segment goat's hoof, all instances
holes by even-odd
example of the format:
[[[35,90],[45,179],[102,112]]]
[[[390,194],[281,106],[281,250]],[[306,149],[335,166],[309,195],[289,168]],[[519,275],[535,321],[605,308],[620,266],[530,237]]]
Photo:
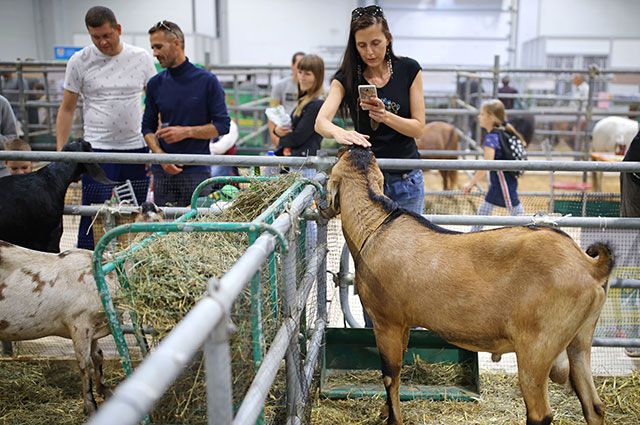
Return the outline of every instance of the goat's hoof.
[[[379,418],[380,417],[382,419],[387,419],[389,416],[389,410],[388,405],[385,404],[381,409]]]
[[[113,390],[109,387],[104,386],[98,390],[98,395],[102,397],[105,400],[111,397],[113,393]]]
[[[87,416],[92,416],[97,410],[97,405],[95,401],[96,400],[85,400],[83,407],[84,414]]]

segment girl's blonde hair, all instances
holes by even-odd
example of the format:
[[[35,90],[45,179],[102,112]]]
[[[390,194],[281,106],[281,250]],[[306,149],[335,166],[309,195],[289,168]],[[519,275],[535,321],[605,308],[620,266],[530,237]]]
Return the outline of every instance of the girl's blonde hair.
[[[494,128],[503,129],[517,136],[522,142],[526,147],[526,141],[522,135],[509,123],[507,122],[507,118],[504,105],[500,100],[496,99],[491,99],[483,102],[481,106],[481,110],[484,110],[486,113],[494,118]]]
[[[298,70],[305,71],[311,71],[315,77],[315,81],[311,89],[305,92],[299,91],[298,103],[293,115],[297,117],[299,116],[306,105],[313,100],[322,96],[323,92],[324,76],[324,61],[318,55],[308,54],[303,56],[298,65]]]

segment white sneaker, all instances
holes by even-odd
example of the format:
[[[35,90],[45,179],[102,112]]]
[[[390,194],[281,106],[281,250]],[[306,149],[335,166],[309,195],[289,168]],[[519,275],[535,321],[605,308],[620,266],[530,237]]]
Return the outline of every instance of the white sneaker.
[[[631,348],[627,347],[626,349],[625,347],[625,353],[627,356],[637,358],[635,357],[640,357],[640,347]]]

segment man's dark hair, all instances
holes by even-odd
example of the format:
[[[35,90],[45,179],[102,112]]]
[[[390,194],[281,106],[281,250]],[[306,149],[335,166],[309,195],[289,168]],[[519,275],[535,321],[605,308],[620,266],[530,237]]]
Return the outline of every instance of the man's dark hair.
[[[94,6],[88,10],[85,16],[85,24],[88,29],[90,27],[95,28],[99,27],[108,22],[112,28],[118,25],[115,15],[112,10],[106,7],[102,6]]]
[[[301,51],[296,51],[292,56],[291,63],[292,65],[295,64],[296,60],[298,56],[304,56],[305,54],[305,53]]]

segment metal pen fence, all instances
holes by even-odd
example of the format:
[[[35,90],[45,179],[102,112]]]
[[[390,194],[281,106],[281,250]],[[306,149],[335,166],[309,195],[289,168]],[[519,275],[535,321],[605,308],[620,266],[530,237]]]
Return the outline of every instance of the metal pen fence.
[[[533,115],[579,124],[582,119],[587,123],[579,132],[550,128],[538,128],[536,134],[543,137],[576,137],[577,151],[588,156],[590,125],[594,119],[612,115],[625,116],[639,116],[640,111],[615,110],[611,108],[597,108],[596,85],[611,80],[612,76],[636,74],[640,73],[638,69],[600,69],[594,66],[577,69],[540,69],[501,67],[499,56],[495,56],[493,66],[481,67],[441,67],[424,64],[423,71],[426,79],[431,74],[452,74],[455,81],[454,93],[424,93],[427,104],[427,119],[443,119],[454,123],[464,135],[463,142],[468,143],[467,136],[476,141],[480,140],[479,127],[472,125],[480,102],[484,99],[497,96],[500,75],[509,74],[524,79],[543,76],[566,79],[574,73],[586,74],[590,90],[587,99],[578,98],[571,95],[530,93],[500,94],[501,97],[533,102],[527,108],[508,110],[508,114]],[[245,66],[225,65],[207,66],[207,69],[219,75],[229,91],[227,98],[228,108],[240,123],[241,137],[238,146],[261,147],[266,151],[267,139],[267,130],[264,110],[269,99],[270,88],[277,78],[287,74],[290,68],[282,66],[249,65]],[[40,149],[54,149],[50,140],[54,134],[53,120],[61,95],[58,90],[52,87],[51,75],[63,75],[66,64],[62,62],[17,61],[13,62],[0,62],[0,71],[15,72],[20,82],[26,74],[32,79],[43,79],[44,89],[36,90],[20,83],[13,105],[24,117],[29,115],[29,111],[40,108],[48,118],[44,123],[24,122],[24,137],[29,141],[35,135],[35,145]],[[473,93],[470,86],[471,80],[490,81],[491,91]],[[429,99],[442,98],[449,98],[449,107],[430,107]],[[612,98],[609,103],[623,106],[639,102],[640,99]],[[81,135],[81,122],[75,124],[76,134]],[[575,102],[575,107],[559,106],[567,102]],[[333,68],[330,64],[327,69],[327,75],[332,75]],[[556,105],[538,107],[540,102]],[[48,136],[43,139],[37,136]]]
[[[205,345],[204,351],[207,374],[208,412],[209,423],[242,423],[255,423],[260,416],[268,392],[285,355],[287,359],[287,418],[292,423],[300,423],[303,408],[307,399],[323,333],[326,316],[323,260],[326,256],[326,225],[318,223],[318,239],[308,254],[309,263],[301,282],[296,282],[295,265],[299,250],[295,248],[297,239],[295,223],[310,204],[317,189],[309,185],[294,199],[285,212],[273,222],[272,233],[257,237],[237,263],[220,280],[210,279],[208,294],[159,345],[116,392],[90,423],[136,423],[143,418],[200,347]],[[231,379],[228,339],[228,314],[235,299],[245,286],[268,260],[275,248],[275,239],[286,234],[288,248],[283,263],[284,297],[284,321],[273,340],[266,357],[258,359],[260,367],[234,417],[232,412]],[[298,336],[302,314],[306,307],[309,294],[315,283],[317,287],[316,319],[314,333],[305,347],[306,361],[302,360]],[[97,275],[102,271],[100,252],[119,231],[138,230],[134,224],[110,231],[105,235],[94,255]],[[254,224],[254,231],[258,231],[258,226]]]

